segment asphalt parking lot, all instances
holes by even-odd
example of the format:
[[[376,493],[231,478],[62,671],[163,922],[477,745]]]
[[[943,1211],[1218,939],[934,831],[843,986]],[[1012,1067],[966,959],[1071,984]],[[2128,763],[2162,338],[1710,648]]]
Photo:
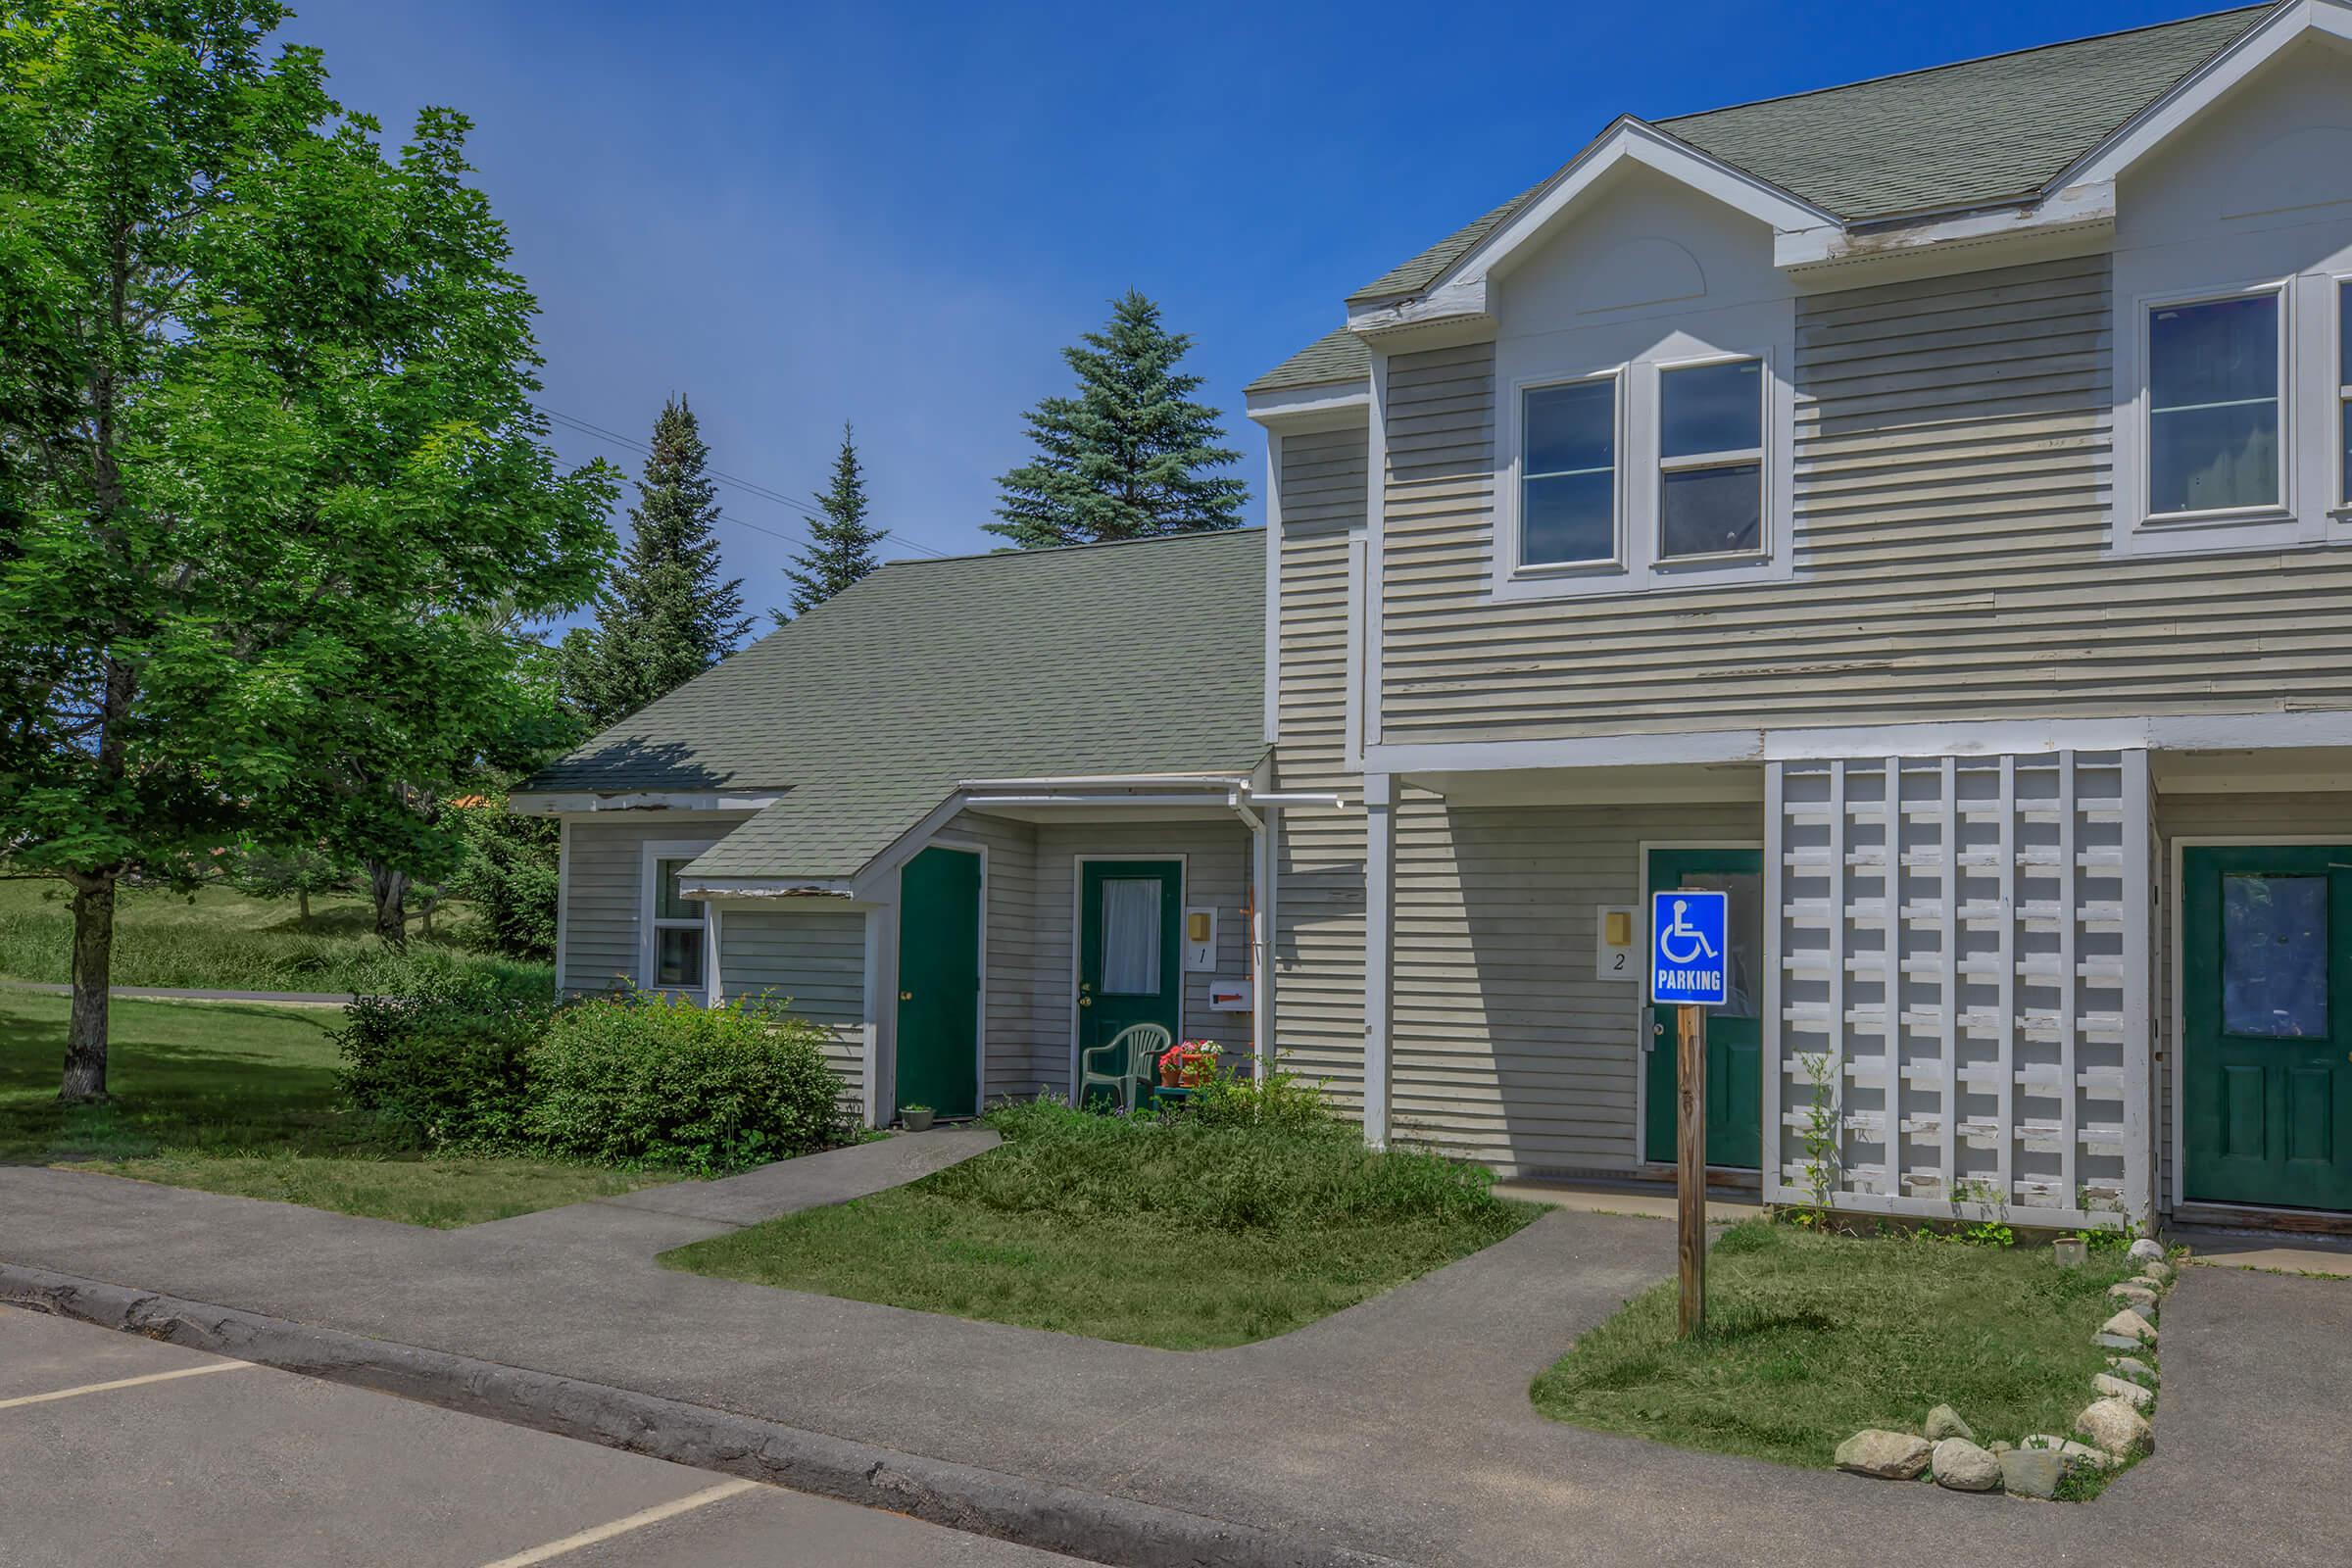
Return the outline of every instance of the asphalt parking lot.
[[[5,1568],[318,1567],[397,1564],[495,1568],[558,1562],[565,1568],[730,1568],[847,1564],[868,1568],[1048,1568],[1074,1560],[857,1507],[21,1310],[0,1306],[0,1559]]]

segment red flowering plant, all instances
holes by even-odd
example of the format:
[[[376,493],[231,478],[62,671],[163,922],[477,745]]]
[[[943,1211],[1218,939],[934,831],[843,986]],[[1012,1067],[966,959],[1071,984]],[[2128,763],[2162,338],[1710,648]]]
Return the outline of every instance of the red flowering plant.
[[[1180,1042],[1159,1056],[1161,1084],[1165,1087],[1198,1087],[1213,1080],[1216,1075],[1221,1047],[1215,1040],[1197,1039]]]

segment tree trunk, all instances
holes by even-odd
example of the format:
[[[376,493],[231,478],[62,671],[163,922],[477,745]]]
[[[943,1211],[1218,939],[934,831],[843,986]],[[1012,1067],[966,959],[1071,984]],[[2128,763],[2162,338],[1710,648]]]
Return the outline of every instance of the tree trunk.
[[[370,862],[367,866],[375,912],[374,930],[377,937],[395,949],[405,949],[407,944],[406,915],[406,898],[410,880],[407,873],[391,866]]]
[[[72,998],[68,1045],[59,1100],[70,1102],[100,1101],[107,1096],[108,1020],[116,875],[107,873],[83,879],[77,876],[72,906],[74,926]]]
[[[298,889],[298,925],[307,928],[311,919],[311,912],[309,901],[309,893],[307,889]]]

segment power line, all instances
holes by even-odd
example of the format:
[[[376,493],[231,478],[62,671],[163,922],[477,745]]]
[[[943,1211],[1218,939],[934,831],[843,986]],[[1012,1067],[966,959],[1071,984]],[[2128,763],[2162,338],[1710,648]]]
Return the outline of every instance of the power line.
[[[815,508],[763,484],[712,468],[706,468],[706,473],[715,481],[788,509],[811,520],[822,520],[822,515]],[[541,412],[552,420],[577,432],[612,442],[642,454],[651,454],[650,445],[579,418],[542,407]],[[734,516],[726,520],[802,548],[812,548],[810,541]],[[946,559],[952,553],[893,534],[885,542],[885,549],[893,545],[934,559]]]

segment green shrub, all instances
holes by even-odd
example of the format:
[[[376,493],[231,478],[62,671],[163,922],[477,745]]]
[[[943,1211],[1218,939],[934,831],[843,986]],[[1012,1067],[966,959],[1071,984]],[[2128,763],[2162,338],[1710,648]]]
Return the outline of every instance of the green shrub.
[[[1208,1126],[1253,1125],[1274,1126],[1301,1132],[1348,1127],[1329,1108],[1318,1086],[1279,1069],[1259,1081],[1236,1075],[1222,1075],[1198,1088],[1183,1112]]]
[[[421,966],[395,992],[360,996],[345,1007],[345,1026],[334,1034],[342,1058],[337,1080],[350,1102],[437,1145],[510,1143],[519,1134],[527,1091],[527,1053],[547,1029],[553,1004],[508,992],[489,976],[457,968]]]
[[[648,994],[580,1003],[559,1011],[543,1039],[528,1052],[529,1094],[525,1133],[550,1152],[610,1163],[643,1161],[707,1173],[739,1169],[834,1146],[851,1136],[842,1081],[824,1059],[822,1030],[775,1011],[762,999],[711,1007]]]

